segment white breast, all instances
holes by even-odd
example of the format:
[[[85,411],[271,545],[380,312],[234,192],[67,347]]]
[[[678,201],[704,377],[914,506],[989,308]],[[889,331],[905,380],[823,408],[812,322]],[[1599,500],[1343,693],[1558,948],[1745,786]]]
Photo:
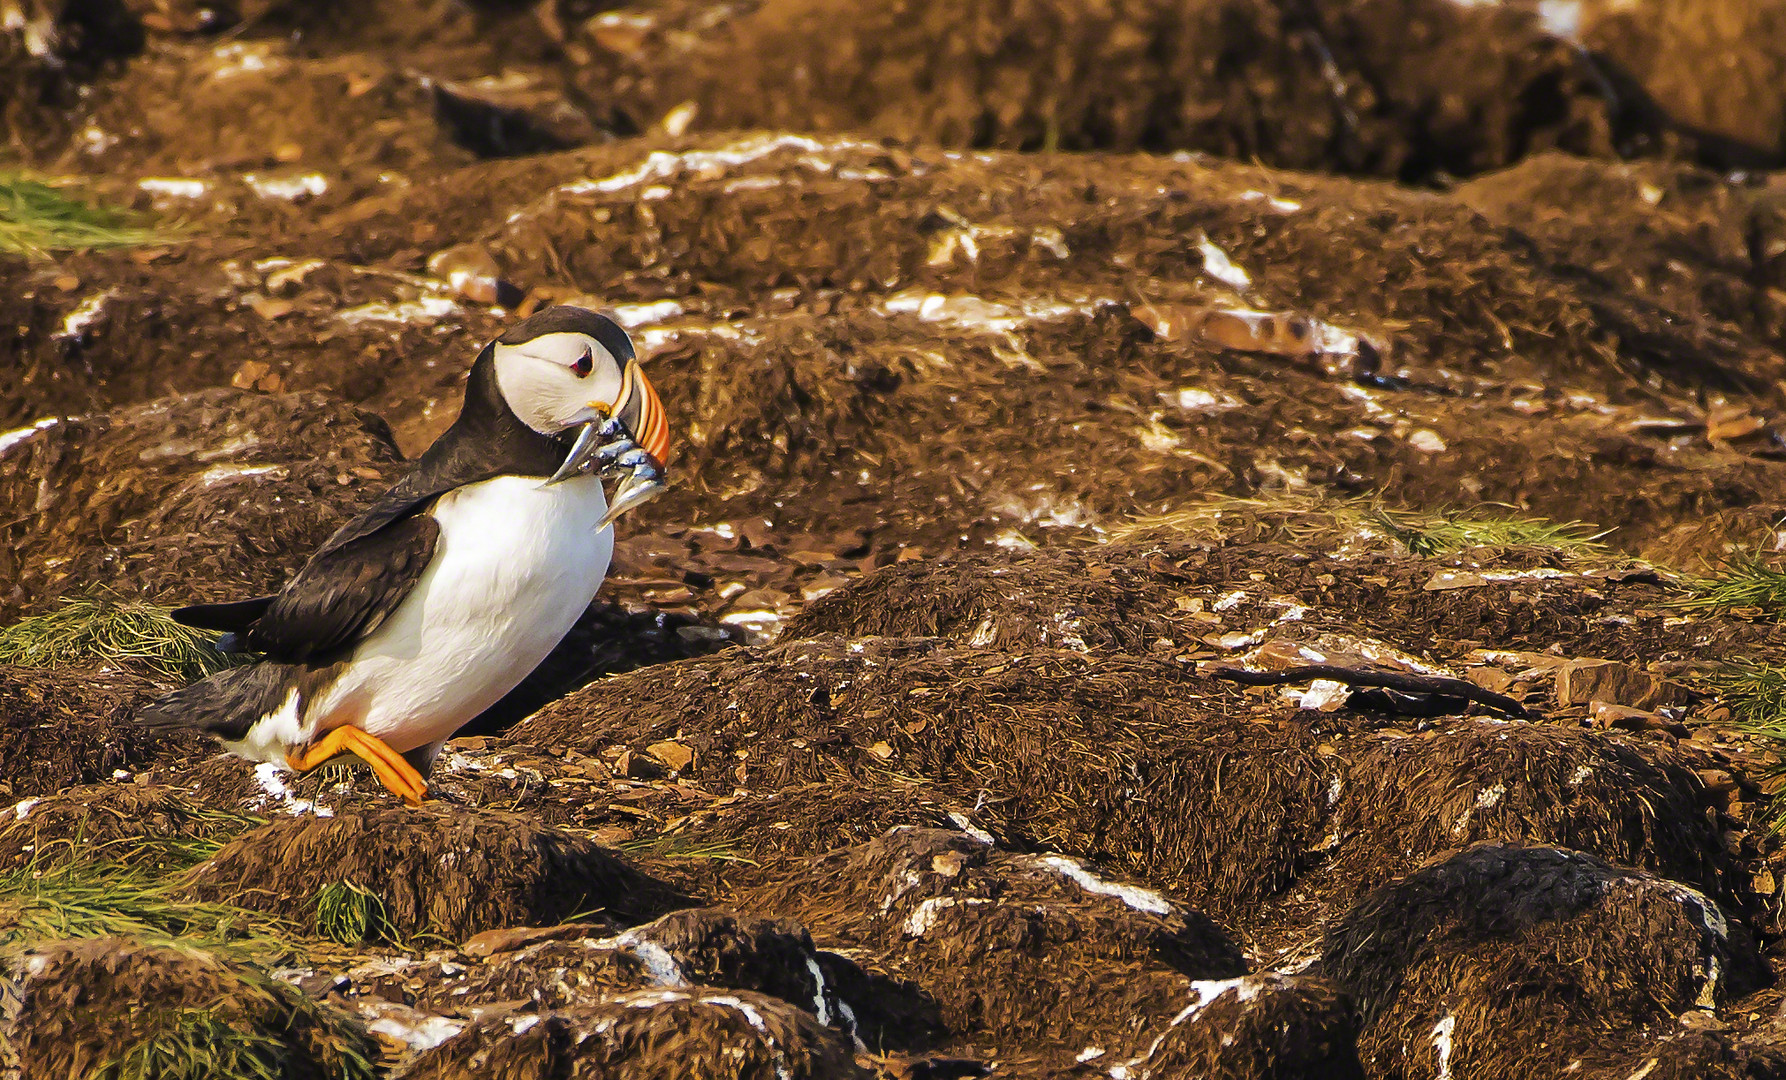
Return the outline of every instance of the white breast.
[[[519,684],[560,641],[591,602],[608,569],[613,547],[612,529],[595,529],[607,508],[599,479],[582,476],[547,488],[539,478],[499,477],[442,495],[430,512],[442,529],[432,564],[386,623],[357,649],[341,678],[306,711],[315,733],[351,722],[403,752],[443,740]]]

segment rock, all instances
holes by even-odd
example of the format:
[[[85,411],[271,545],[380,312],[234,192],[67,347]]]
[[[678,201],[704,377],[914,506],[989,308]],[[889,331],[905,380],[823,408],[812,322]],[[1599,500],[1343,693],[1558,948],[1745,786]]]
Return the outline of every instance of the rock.
[[[1597,728],[1618,729],[1638,731],[1659,730],[1678,732],[1683,738],[1687,730],[1680,722],[1653,711],[1612,704],[1595,699],[1589,702],[1589,714]]]
[[[663,764],[674,774],[690,767],[695,759],[694,752],[680,743],[672,740],[666,740],[650,744],[645,750]]]
[[[428,272],[444,280],[453,292],[477,303],[494,304],[505,301],[512,305],[520,300],[520,291],[502,279],[500,268],[486,247],[476,244],[463,244],[440,250],[430,256],[427,262]]]
[[[468,955],[484,957],[511,952],[542,942],[571,940],[608,936],[612,929],[611,924],[581,922],[547,927],[519,927],[488,930],[474,935],[466,940],[459,948]]]
[[[433,91],[437,116],[455,142],[484,158],[520,156],[568,149],[598,140],[600,133],[589,118],[558,89],[536,75],[511,69],[500,75],[463,80],[423,80]]]
[[[1690,693],[1684,686],[1617,661],[1593,659],[1575,659],[1557,669],[1556,691],[1559,704],[1565,707],[1597,701],[1639,709],[1653,709],[1660,706],[1683,704],[1690,699]]]
[[[1489,580],[1478,574],[1465,571],[1440,570],[1421,587],[1427,591],[1439,591],[1486,586]]]

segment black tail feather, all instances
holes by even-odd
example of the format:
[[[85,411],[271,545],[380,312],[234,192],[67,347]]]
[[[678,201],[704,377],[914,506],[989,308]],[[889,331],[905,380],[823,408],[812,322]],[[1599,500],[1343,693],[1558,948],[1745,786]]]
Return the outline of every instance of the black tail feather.
[[[278,709],[292,686],[293,665],[263,662],[229,669],[145,704],[136,713],[135,722],[152,729],[198,729],[224,740],[235,741],[244,738],[255,722]]]
[[[174,609],[170,614],[177,623],[196,628],[231,633],[242,633],[251,628],[263,615],[276,597],[269,595],[239,601],[193,605]]]

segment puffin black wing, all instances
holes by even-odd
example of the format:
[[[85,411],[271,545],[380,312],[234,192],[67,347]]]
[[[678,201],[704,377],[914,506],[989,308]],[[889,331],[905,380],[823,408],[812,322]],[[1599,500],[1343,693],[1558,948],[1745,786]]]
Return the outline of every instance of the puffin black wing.
[[[431,562],[440,536],[439,524],[427,513],[416,513],[341,545],[322,549],[269,603],[244,636],[245,646],[279,660],[293,662],[323,657],[373,633],[405,599]]]
[[[375,631],[410,592],[431,561],[438,542],[439,524],[425,513],[414,513],[359,537],[321,549],[278,594],[225,603],[194,605],[173,610],[172,618],[185,625],[239,635],[241,648],[265,653],[273,660],[297,662],[320,658]]]

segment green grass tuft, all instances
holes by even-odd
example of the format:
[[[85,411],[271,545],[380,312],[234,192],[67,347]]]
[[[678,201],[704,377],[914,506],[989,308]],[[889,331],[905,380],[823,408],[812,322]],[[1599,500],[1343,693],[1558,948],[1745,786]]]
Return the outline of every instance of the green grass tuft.
[[[289,1080],[294,1077],[330,1077],[339,1080],[374,1080],[376,1044],[356,1022],[253,966],[236,964],[230,968],[235,984],[226,997],[206,1007],[144,1001],[132,1012],[127,1029],[112,1031],[120,1046],[109,1059],[82,1075],[103,1080],[207,1080],[214,1077],[248,1080]]]
[[[144,1036],[121,1055],[106,1062],[89,1075],[96,1080],[204,1080],[218,1076],[246,1080],[283,1080],[290,1075],[287,1068],[290,1049],[284,1041],[260,1030],[237,1026],[217,1018],[211,1010],[189,1009],[153,1011],[137,1023]]]
[[[54,252],[163,243],[177,239],[176,234],[133,213],[103,206],[70,196],[64,190],[14,171],[0,171],[0,251],[42,259]]]
[[[1387,534],[1417,556],[1434,557],[1477,546],[1509,547],[1540,546],[1579,556],[1607,556],[1611,550],[1599,541],[1604,534],[1591,525],[1471,511],[1424,512],[1387,508],[1378,497],[1338,499],[1320,495],[1289,495],[1258,500],[1213,495],[1167,514],[1138,518],[1108,530],[1107,539],[1120,542],[1174,538],[1216,543],[1233,537],[1294,543],[1309,547],[1337,546],[1374,534]]]
[[[185,683],[195,681],[232,665],[236,660],[212,647],[213,634],[176,623],[165,608],[141,602],[124,601],[102,596],[68,598],[56,611],[29,617],[0,630],[0,664],[34,667],[54,667],[92,660],[140,669],[158,678]]]
[[[76,860],[106,863],[157,874],[178,874],[213,857],[230,841],[243,832],[266,823],[260,818],[200,806],[182,825],[196,831],[160,836],[129,835],[91,842],[84,834],[47,839],[33,838],[38,845],[34,854],[37,870],[52,864]]]
[[[1769,742],[1783,760],[1765,771],[1764,778],[1772,782],[1763,785],[1765,790],[1774,790],[1786,776],[1786,666],[1748,660],[1726,662],[1705,676],[1704,680],[1731,711],[1733,724],[1741,731]],[[1786,829],[1786,799],[1773,799],[1767,814],[1768,823],[1777,830]]]
[[[11,953],[45,941],[120,936],[149,940],[179,941],[246,959],[269,960],[289,955],[293,950],[277,935],[291,930],[276,918],[217,903],[188,901],[178,897],[178,881],[141,867],[108,862],[80,862],[45,868],[35,864],[0,875],[0,952]]]
[[[1711,577],[1691,579],[1684,583],[1689,595],[1676,601],[1676,606],[1690,609],[1709,610],[1755,609],[1776,616],[1786,612],[1786,571],[1766,563],[1754,555],[1745,555],[1726,561]]]
[[[1552,548],[1576,554],[1604,554],[1608,549],[1598,541],[1605,533],[1588,524],[1574,521],[1559,523],[1537,518],[1478,516],[1470,513],[1453,511],[1431,514],[1375,508],[1371,516],[1416,555],[1424,557],[1440,556],[1476,546],[1503,547],[1535,546]]]
[[[636,837],[619,843],[614,847],[625,853],[679,859],[702,859],[737,863],[754,866],[759,864],[737,852],[735,845],[722,840],[699,840],[674,834],[658,834],[646,837]]]
[[[334,882],[320,887],[315,900],[316,929],[319,935],[344,945],[358,945],[389,936],[385,907],[381,897],[370,889],[348,882]]]

